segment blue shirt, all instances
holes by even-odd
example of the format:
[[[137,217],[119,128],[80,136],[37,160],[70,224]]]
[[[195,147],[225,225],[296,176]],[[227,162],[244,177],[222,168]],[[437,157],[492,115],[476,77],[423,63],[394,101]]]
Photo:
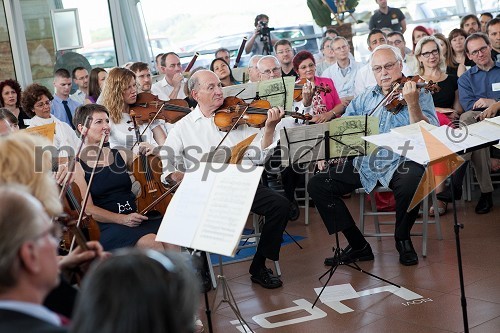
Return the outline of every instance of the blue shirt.
[[[56,95],[54,95],[54,98],[51,105],[51,114],[63,122],[67,123],[68,125],[73,126],[73,125],[68,118],[63,104],[62,103],[62,99]],[[81,105],[81,104],[77,102],[70,98],[67,99],[72,116],[74,117],[75,111],[76,108]]]
[[[478,99],[483,98],[493,99],[497,101],[500,100],[500,88],[495,89],[498,91],[493,91],[493,84],[500,85],[500,62],[496,62],[494,66],[489,71],[485,71],[478,68],[477,65],[472,67],[461,76],[459,77],[458,81],[459,101],[464,111],[472,110],[474,104]]]
[[[361,183],[367,192],[371,192],[379,181],[384,187],[388,187],[394,173],[398,167],[405,160],[399,155],[394,153],[390,150],[383,148],[376,149],[376,155],[357,157],[353,161],[355,168],[359,171]],[[364,115],[370,113],[383,98],[384,96],[379,85],[366,90],[351,101],[346,110],[344,116]],[[408,107],[404,106],[402,110],[395,115],[387,111],[384,107],[380,107],[372,116],[379,118],[379,133],[387,133],[393,128],[409,125],[410,121]],[[419,96],[419,102],[422,112],[428,119],[430,124],[440,126],[437,117],[431,94],[426,92],[422,89]]]

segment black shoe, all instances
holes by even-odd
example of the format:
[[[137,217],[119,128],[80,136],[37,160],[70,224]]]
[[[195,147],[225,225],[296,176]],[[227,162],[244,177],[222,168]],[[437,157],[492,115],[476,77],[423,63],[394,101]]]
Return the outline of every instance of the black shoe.
[[[453,202],[452,198],[452,194],[449,186],[443,191],[441,192],[436,195],[438,200],[448,203],[452,203]],[[463,193],[461,188],[454,188],[454,199],[456,200],[460,200],[462,197],[462,193]]]
[[[406,240],[404,240],[396,241],[396,248],[400,255],[399,259],[400,263],[406,266],[409,266],[418,264],[418,256],[415,251],[413,247],[412,243],[410,239]]]
[[[263,287],[267,289],[273,289],[281,287],[283,284],[281,280],[277,277],[273,276],[270,272],[270,269],[264,267],[257,273],[259,274],[251,275],[251,281],[259,284]]]
[[[492,192],[488,192],[490,193],[481,193],[480,199],[479,199],[478,203],[475,208],[475,212],[478,214],[485,214],[489,212],[493,206],[492,196]]]
[[[300,215],[300,210],[298,204],[296,200],[292,201],[291,200],[289,207],[289,221],[294,221],[298,219]]]
[[[355,251],[349,244],[345,249],[341,251],[340,257],[339,259],[340,263],[346,263],[344,264],[352,263],[358,261],[369,261],[374,259],[374,257],[370,244],[366,243],[364,247]],[[335,266],[337,263],[337,259],[334,257],[325,258],[324,265],[329,266]]]

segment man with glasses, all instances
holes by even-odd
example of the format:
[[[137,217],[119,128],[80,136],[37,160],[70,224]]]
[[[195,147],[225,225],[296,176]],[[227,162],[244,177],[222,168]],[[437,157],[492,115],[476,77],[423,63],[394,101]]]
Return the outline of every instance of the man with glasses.
[[[358,70],[362,65],[350,57],[350,48],[347,40],[341,36],[333,38],[331,46],[335,55],[336,61],[335,63],[324,71],[322,76],[327,77],[332,79],[334,83],[343,105],[346,107],[354,97],[354,80]]]
[[[83,67],[76,67],[72,72],[73,81],[78,87],[75,93],[71,94],[71,98],[80,104],[84,104],[86,96],[88,95],[89,81],[89,74],[87,70]]]
[[[294,69],[292,61],[294,56],[294,51],[291,44],[288,40],[283,39],[276,42],[275,47],[276,56],[279,61],[281,65],[281,69],[282,71],[281,76],[285,77],[288,76],[295,76],[296,80],[298,77],[298,75]]]
[[[419,205],[407,212],[425,168],[417,163],[407,160],[387,149],[379,148],[373,155],[360,157],[319,173],[309,180],[308,191],[315,203],[329,234],[342,231],[349,244],[341,253],[340,261],[346,263],[373,260],[374,256],[370,246],[357,226],[341,196],[350,193],[354,190],[362,187],[369,193],[378,185],[392,188],[396,201],[396,224],[394,236],[400,263],[404,265],[414,265],[418,263],[418,257],[413,247],[410,237],[411,229],[418,215]],[[399,49],[389,45],[377,46],[371,56],[369,64],[378,85],[368,89],[353,99],[347,108],[343,117],[369,114],[377,105],[393,88],[393,82],[402,77],[402,58]],[[387,133],[393,128],[408,125],[422,120],[438,126],[438,122],[431,94],[417,90],[416,83],[408,81],[402,88],[402,95],[407,103],[400,112],[394,115],[383,108],[378,108],[373,115],[379,119],[379,133]],[[336,265],[335,258],[325,258],[325,265]]]
[[[475,123],[485,109],[493,105],[495,102],[500,100],[500,63],[493,61],[491,57],[491,48],[489,39],[484,33],[474,33],[465,40],[465,48],[467,56],[477,64],[463,74],[458,80],[459,101],[464,111],[460,118],[461,125],[467,125]],[[478,214],[485,214],[489,212],[493,206],[493,202],[492,197],[493,187],[490,174],[491,163],[490,158],[489,148],[483,148],[462,156],[466,159],[470,159],[474,167],[475,172],[481,191],[481,196],[474,210]],[[454,190],[456,198],[460,198],[463,179],[463,175],[454,174]],[[438,198],[444,201],[450,201],[451,197],[450,188],[444,193],[448,193],[446,198]],[[495,115],[490,113],[489,118]]]
[[[415,56],[406,53],[406,45],[404,37],[402,33],[398,32],[391,32],[387,34],[387,44],[397,47],[400,51],[403,58],[403,74],[406,76],[413,76],[418,74],[418,68],[419,64]]]

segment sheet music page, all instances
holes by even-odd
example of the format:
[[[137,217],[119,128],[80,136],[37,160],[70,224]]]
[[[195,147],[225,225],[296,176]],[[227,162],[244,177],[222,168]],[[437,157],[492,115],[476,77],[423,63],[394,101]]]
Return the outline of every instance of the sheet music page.
[[[259,97],[264,100],[266,100],[270,103],[272,107],[277,106],[282,106],[288,111],[293,111],[293,98],[295,82],[295,78],[293,76],[289,77],[286,77],[263,81],[259,82],[258,90],[259,92]],[[286,91],[286,106],[285,103],[285,89]],[[284,80],[285,85],[282,84]]]
[[[420,129],[421,127],[429,131],[433,130],[434,129],[438,127],[436,126],[435,126],[423,120],[420,121],[406,126],[397,127],[392,129],[391,128],[391,132],[394,132],[404,136],[411,135],[420,134]]]
[[[249,103],[255,99],[257,91],[258,83],[254,82],[250,82],[250,83],[234,85],[225,87],[222,88],[223,94],[224,99],[229,96],[235,96],[239,98],[244,100],[245,102]]]
[[[39,135],[43,136],[49,140],[51,142],[53,142],[55,133],[56,122],[44,125],[43,125],[27,128],[23,130],[27,133]]]
[[[282,152],[282,164],[286,166],[290,165],[289,156],[292,163],[302,163],[324,159],[325,155],[323,138],[325,133],[328,129],[328,123],[324,123],[322,124],[308,125],[282,129],[280,132],[280,145],[283,147]]]
[[[256,167],[251,170],[241,170],[240,165],[200,163],[200,167],[195,170],[184,175],[184,179],[170,202],[157,234],[156,240],[169,243],[228,256],[232,256],[237,246],[247,219],[263,169],[262,167]]]
[[[192,172],[185,173],[183,181],[173,196],[171,201],[168,206],[157,234],[156,240],[159,241],[186,247],[192,247],[192,242],[199,224],[202,221],[205,207],[204,204],[210,195],[216,176],[215,172],[207,172],[203,181],[202,179],[204,169],[201,167]]]
[[[410,135],[404,136],[394,132],[390,132],[381,134],[363,137],[363,139],[376,145],[391,150],[399,155],[404,154],[408,158],[420,164],[424,165],[428,163],[430,159],[421,133],[417,133]],[[406,144],[409,148],[408,149],[404,148]]]
[[[444,125],[429,132],[454,152],[460,152],[465,150],[471,148],[484,144],[493,140],[489,140],[481,136],[476,135],[471,133],[471,127],[474,129],[473,125],[458,129],[452,129],[448,126]]]
[[[486,118],[485,121],[490,122],[495,124],[500,125],[500,116],[495,116],[497,117],[490,118]]]
[[[216,174],[211,193],[202,203],[204,207],[204,213],[192,243],[191,247],[202,250],[227,256],[234,256],[235,251],[238,244],[250,210],[263,169],[262,167],[256,167],[252,170],[240,170],[239,165],[228,164],[225,170]]]
[[[365,129],[365,119],[367,123],[366,130],[367,136],[378,134],[379,130],[379,119],[376,117],[354,116],[350,116],[346,117],[337,118],[329,122],[329,126],[330,136],[334,136],[330,140],[330,158],[364,155],[365,145],[365,140],[362,139]],[[367,149],[368,153],[372,152],[375,148],[375,145],[368,144]]]

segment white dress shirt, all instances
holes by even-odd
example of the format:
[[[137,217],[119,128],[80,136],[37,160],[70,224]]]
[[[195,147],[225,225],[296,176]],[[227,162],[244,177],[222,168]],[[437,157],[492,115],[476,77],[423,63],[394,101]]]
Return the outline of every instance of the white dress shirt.
[[[155,95],[161,100],[166,101],[170,100],[170,95],[174,89],[174,87],[170,85],[167,81],[165,77],[163,79],[153,84],[151,88],[151,93]],[[186,80],[184,79],[181,84],[181,86],[176,99],[182,99],[186,98],[186,96],[184,90],[184,85],[186,84]]]
[[[70,97],[72,99],[82,105],[83,105],[85,101],[86,95],[84,92],[79,89],[74,92],[76,93],[71,94]]]
[[[356,75],[358,71],[363,65],[350,59],[349,65],[345,68],[347,68],[347,72],[345,76],[342,73],[338,63],[336,63],[328,68],[323,72],[322,76],[332,79],[334,83],[340,98],[351,96],[355,96],[355,81]]]
[[[373,72],[371,68],[370,63],[368,63],[359,68],[358,70],[355,79],[355,85],[354,92],[355,96],[356,96],[360,95],[363,91],[369,87],[373,87],[373,86],[377,85],[377,83]]]
[[[213,116],[209,117],[204,117],[198,105],[193,111],[177,122],[167,137],[164,149],[162,149],[162,159],[166,159],[168,163],[162,163],[166,167],[166,171],[163,176],[165,177],[177,170],[183,171],[196,166],[196,162],[199,162],[205,154],[212,151],[219,143],[226,133],[219,130],[215,124]],[[255,128],[245,125],[241,125],[235,129],[232,130],[223,143],[222,147],[232,147],[247,138],[253,134],[257,133],[257,135],[246,152],[242,164],[247,165],[256,164],[258,165],[263,164],[268,155],[270,150],[275,147],[279,136],[278,131],[275,131],[272,144],[265,149],[261,149],[261,142],[264,132],[264,128],[260,129]]]

